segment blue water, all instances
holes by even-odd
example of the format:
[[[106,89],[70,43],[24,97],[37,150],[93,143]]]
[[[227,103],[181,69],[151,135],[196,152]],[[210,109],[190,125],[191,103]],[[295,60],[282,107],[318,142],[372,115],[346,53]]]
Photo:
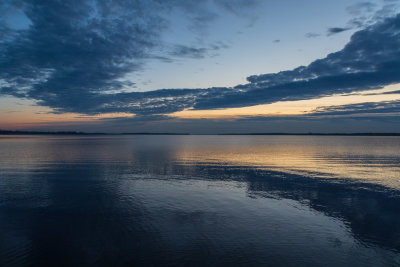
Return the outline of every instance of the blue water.
[[[131,265],[154,266],[400,266],[400,137],[290,136],[134,136],[0,136],[0,266],[70,266],[93,265],[108,266]]]

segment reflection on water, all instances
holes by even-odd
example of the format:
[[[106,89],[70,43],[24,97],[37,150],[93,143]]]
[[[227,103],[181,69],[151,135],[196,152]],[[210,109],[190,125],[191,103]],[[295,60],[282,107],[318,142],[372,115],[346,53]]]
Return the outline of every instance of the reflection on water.
[[[346,266],[398,266],[400,262],[400,137],[252,136],[34,136],[30,137],[0,137],[0,265],[134,265],[191,265]]]
[[[184,164],[229,165],[238,165],[305,175],[310,176],[360,179],[400,189],[400,137],[374,137],[352,136],[343,137],[337,136],[226,136],[222,140],[219,136],[212,138],[212,145],[200,147],[195,150],[178,150],[176,158]]]

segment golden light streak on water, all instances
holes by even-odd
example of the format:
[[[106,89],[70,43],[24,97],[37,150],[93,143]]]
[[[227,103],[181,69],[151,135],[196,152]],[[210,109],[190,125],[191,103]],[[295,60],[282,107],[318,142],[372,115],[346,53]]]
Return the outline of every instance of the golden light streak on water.
[[[317,177],[353,179],[355,181],[369,182],[400,189],[400,164],[398,154],[400,150],[400,137],[387,137],[349,136],[345,137],[337,136],[237,136],[225,136],[207,137],[210,145],[193,150],[186,148],[176,151],[176,158],[179,163],[186,165],[204,165],[248,167]]]

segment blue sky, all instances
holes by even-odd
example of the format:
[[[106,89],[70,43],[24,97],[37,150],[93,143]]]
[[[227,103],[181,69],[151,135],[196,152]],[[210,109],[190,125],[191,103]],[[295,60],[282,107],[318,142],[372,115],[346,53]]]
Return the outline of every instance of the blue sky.
[[[259,1],[256,8],[247,10],[238,15],[227,12],[223,10],[213,9],[215,13],[219,12],[220,16],[202,30],[197,32],[190,29],[190,21],[178,13],[178,17],[173,18],[173,25],[170,30],[165,33],[166,41],[170,43],[178,42],[189,45],[205,45],[220,42],[228,46],[220,51],[210,52],[210,55],[201,59],[181,58],[172,64],[155,61],[149,62],[139,77],[138,90],[153,90],[161,88],[205,88],[215,86],[233,86],[246,82],[246,77],[255,74],[270,73],[305,65],[332,52],[339,50],[348,42],[352,31],[345,32],[334,36],[326,36],[327,29],[331,27],[344,26],[354,17],[345,9],[353,4],[349,1]],[[307,34],[321,35],[313,38],[307,38]],[[357,1],[352,1],[357,5]]]
[[[362,1],[313,1],[211,0],[191,1],[187,0],[85,1],[35,1],[5,0],[0,6],[0,128],[102,131],[170,131],[172,125],[180,131],[191,132],[284,131],[330,131],[352,125],[345,131],[400,131],[398,124],[400,95],[396,86],[400,81],[400,61],[398,1],[390,0]],[[371,127],[371,122],[379,126],[377,130]]]

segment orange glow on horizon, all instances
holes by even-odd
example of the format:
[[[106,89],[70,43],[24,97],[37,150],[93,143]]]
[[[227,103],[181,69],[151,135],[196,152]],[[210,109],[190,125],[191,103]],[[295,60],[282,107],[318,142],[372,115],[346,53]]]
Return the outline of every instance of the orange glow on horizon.
[[[206,110],[194,110],[188,109],[170,114],[166,115],[183,119],[215,119],[265,116],[284,116],[308,114],[314,113],[317,109],[335,106],[374,102],[378,102],[400,100],[400,94],[382,94],[399,90],[400,86],[397,84],[388,86],[381,89],[362,91],[356,93],[335,95],[312,99],[289,101],[281,101],[269,104],[264,104],[245,107],[220,109]]]
[[[380,89],[357,92],[346,94],[327,96],[315,99],[291,101],[284,101],[266,104],[236,108],[232,108],[208,110],[186,110],[164,115],[179,119],[234,119],[242,117],[271,116],[271,117],[301,115],[311,114],[315,112],[319,109],[343,105],[357,104],[371,102],[396,101],[400,101],[400,93],[394,93],[400,89],[400,84],[395,84]],[[97,124],[104,120],[116,118],[123,118],[134,117],[136,114],[128,113],[107,113],[95,115],[88,115],[76,113],[64,113],[56,114],[51,108],[35,105],[34,101],[11,98],[4,98],[0,100],[0,129],[23,129],[32,127],[61,125],[92,124]]]
[[[116,118],[121,118],[134,117],[136,114],[124,113],[108,113],[93,115],[88,115],[76,113],[52,113],[52,109],[45,107],[33,105],[30,102],[22,100],[18,100],[17,105],[13,104],[8,106],[5,105],[0,107],[0,125],[0,129],[21,129],[38,126],[63,125],[82,123],[89,124],[94,124],[98,123],[102,120]]]

